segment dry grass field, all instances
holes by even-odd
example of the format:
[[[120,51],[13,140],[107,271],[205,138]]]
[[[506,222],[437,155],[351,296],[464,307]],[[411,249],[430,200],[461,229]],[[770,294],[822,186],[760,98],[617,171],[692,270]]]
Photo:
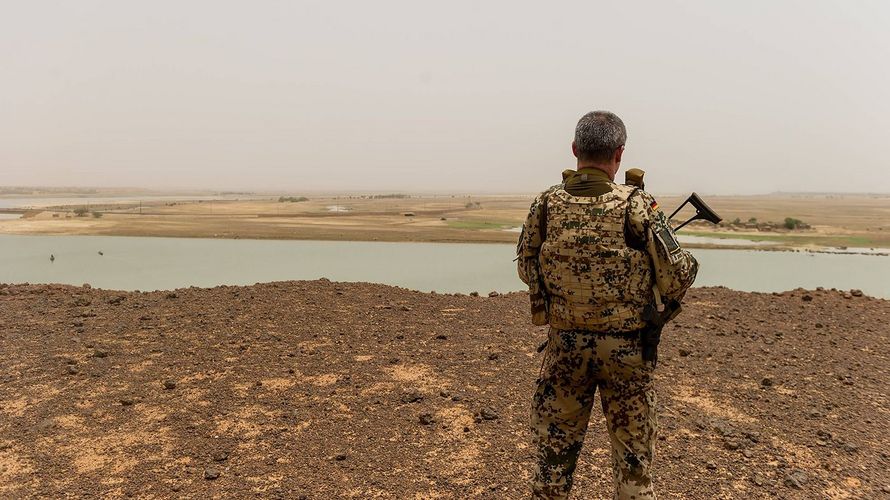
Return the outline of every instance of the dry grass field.
[[[0,234],[100,235],[276,239],[452,242],[514,242],[532,198],[528,195],[474,196],[463,195],[417,196],[398,198],[323,195],[301,202],[281,202],[276,198],[246,200],[152,201],[139,204],[91,205],[88,210],[101,212],[101,217],[73,215],[75,205],[30,211],[22,219],[0,220]],[[728,222],[734,219],[782,222],[787,217],[797,218],[811,225],[811,230],[787,232],[733,231],[705,226],[690,228],[688,233],[744,239],[777,241],[780,247],[890,247],[890,195],[788,195],[754,196],[704,196],[708,203]],[[669,213],[684,200],[679,196],[659,196],[660,206]]]

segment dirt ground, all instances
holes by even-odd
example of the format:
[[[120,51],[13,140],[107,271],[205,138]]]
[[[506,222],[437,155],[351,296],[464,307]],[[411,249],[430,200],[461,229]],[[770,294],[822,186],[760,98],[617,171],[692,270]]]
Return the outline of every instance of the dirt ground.
[[[415,196],[408,198],[377,198],[325,195],[302,202],[279,202],[275,199],[176,202],[158,201],[140,204],[93,205],[89,210],[103,212],[101,218],[72,216],[73,207],[29,212],[24,219],[0,220],[0,233],[18,234],[97,235],[330,240],[457,242],[515,242],[518,234],[510,230],[522,225],[532,199],[532,195],[476,196]],[[766,196],[705,197],[706,201],[728,222],[735,219],[783,222],[786,217],[798,218],[812,225],[813,230],[784,233],[731,232],[732,237],[775,240],[786,247],[833,246],[890,248],[890,195],[772,195]],[[669,213],[684,200],[676,196],[659,196],[660,207]],[[696,227],[691,231],[711,234],[710,227]]]
[[[381,285],[334,283],[323,280],[145,293],[126,293],[68,286],[0,284],[0,497],[281,498],[524,498],[533,454],[526,429],[530,398],[541,361],[536,351],[546,331],[529,325],[526,293],[478,297],[415,292]],[[666,330],[657,371],[660,431],[655,469],[657,487],[662,498],[890,498],[888,373],[890,302],[836,291],[796,291],[779,294],[740,293],[721,288],[696,288],[687,295],[684,314]],[[603,419],[596,411],[577,474],[576,498],[606,498],[611,482]]]

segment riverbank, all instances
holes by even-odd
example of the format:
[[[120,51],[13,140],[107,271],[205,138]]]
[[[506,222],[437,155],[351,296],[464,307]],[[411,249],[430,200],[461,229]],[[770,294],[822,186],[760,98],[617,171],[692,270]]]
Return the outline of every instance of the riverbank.
[[[293,197],[241,200],[232,199],[158,200],[101,203],[53,205],[51,199],[42,207],[28,210],[22,218],[0,220],[0,234],[140,236],[213,238],[354,241],[515,243],[532,197],[527,195],[479,196],[440,195],[341,196],[328,195],[309,198]],[[708,197],[708,201],[727,221],[740,220],[782,221],[785,216],[805,220],[813,228],[799,231],[754,231],[727,227],[716,230],[707,226],[691,226],[684,232],[695,240],[685,245],[691,248],[716,248],[782,250],[838,251],[839,247],[869,249],[890,249],[890,196],[872,195],[775,195],[742,197],[722,196]],[[667,210],[682,203],[680,196],[659,197],[660,205]],[[81,209],[83,216],[76,216],[75,209]]]
[[[545,332],[528,324],[527,297],[523,292],[489,297],[424,293],[379,285],[319,281],[134,293],[65,286],[0,285],[0,352],[4,352],[0,394],[0,496],[140,496],[329,498],[334,497],[523,498],[532,455],[526,431],[529,398],[541,360],[536,350]],[[655,476],[661,495],[673,498],[875,498],[890,490],[886,480],[888,351],[889,301],[831,291],[796,291],[779,294],[739,293],[720,288],[696,288],[688,294],[683,315],[667,329],[657,372],[661,432]],[[606,497],[611,483],[603,421],[597,411],[577,473],[578,497]]]

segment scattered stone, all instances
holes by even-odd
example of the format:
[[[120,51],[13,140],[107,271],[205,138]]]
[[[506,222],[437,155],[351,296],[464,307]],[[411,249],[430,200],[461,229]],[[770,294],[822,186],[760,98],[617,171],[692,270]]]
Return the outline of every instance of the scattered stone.
[[[493,291],[488,294],[488,297],[496,297],[500,295],[497,291]]]
[[[176,384],[175,381],[171,380],[165,380],[163,383],[164,388],[167,390],[171,390],[176,388]]]
[[[756,474],[751,478],[751,482],[757,486],[762,487],[765,483],[765,479],[760,473]]]
[[[411,311],[411,309],[410,307],[406,305],[402,305],[400,308],[401,311]]]
[[[497,360],[499,357],[498,353],[490,353],[488,357],[489,360]]]
[[[66,370],[67,374],[71,375],[75,375],[79,373],[79,369],[76,366],[68,364],[70,365],[66,365]]]
[[[107,351],[96,349],[98,350],[94,350],[93,357],[98,358],[104,358],[108,356],[108,352]]]
[[[809,302],[813,300],[813,297],[809,294],[805,294],[802,296],[802,300],[805,302]]]
[[[471,291],[469,295],[473,297],[477,297],[479,296],[479,292],[475,291]]]
[[[88,283],[84,283],[82,286],[82,288],[86,289],[90,289],[92,288],[90,284]]]
[[[843,445],[844,452],[845,451],[849,453],[856,453],[859,449],[858,445],[851,443],[848,442]]]
[[[775,384],[774,383],[773,379],[769,377],[764,377],[761,381],[761,386],[764,387],[771,387]]]
[[[814,326],[818,329],[822,328],[825,326],[821,323],[817,322]]]
[[[178,298],[178,295],[174,292],[170,292],[166,294],[165,298],[168,299],[174,299]]]
[[[753,453],[751,450],[746,449],[742,451],[743,456],[746,458],[752,458],[754,454]]]
[[[417,391],[413,391],[406,393],[401,396],[401,401],[404,403],[413,403],[422,401],[424,398],[423,394]]]
[[[740,449],[741,445],[738,441],[732,440],[726,440],[724,443],[724,447],[728,450],[734,451]]]
[[[715,470],[717,469],[717,465],[716,463],[712,461],[708,461],[706,464],[706,468],[709,470]]]
[[[785,478],[784,482],[785,486],[797,489],[803,489],[803,486],[807,483],[808,479],[806,474],[800,470],[794,470]]]
[[[486,407],[481,409],[477,415],[481,420],[495,420],[499,418],[498,413],[493,409],[489,407]]]
[[[336,461],[345,461],[347,458],[347,454],[343,453],[339,453],[341,454],[338,454],[334,457]]]
[[[861,297],[863,296],[863,292],[861,290],[857,289],[851,289],[849,293],[854,297]]]
[[[205,480],[214,480],[220,477],[221,471],[218,469],[211,467],[204,470],[203,476]]]
[[[131,406],[135,404],[135,400],[131,398],[124,398],[119,400],[120,404],[123,406]]]
[[[692,352],[686,349],[680,348],[679,351],[679,355],[682,357],[686,357],[690,355],[691,353]]]
[[[844,292],[843,294],[843,298],[846,299],[852,299],[852,294],[848,292]]]
[[[107,302],[108,304],[113,305],[117,305],[121,303],[126,298],[123,296],[117,296],[110,298]]]
[[[216,462],[221,462],[226,461],[229,457],[229,453],[226,451],[217,451],[212,457],[212,459]]]
[[[430,425],[436,422],[432,414],[428,413],[424,413],[419,416],[419,420],[420,424],[425,425]]]
[[[447,340],[448,337],[447,336],[443,334],[440,334],[435,337],[436,340]]]

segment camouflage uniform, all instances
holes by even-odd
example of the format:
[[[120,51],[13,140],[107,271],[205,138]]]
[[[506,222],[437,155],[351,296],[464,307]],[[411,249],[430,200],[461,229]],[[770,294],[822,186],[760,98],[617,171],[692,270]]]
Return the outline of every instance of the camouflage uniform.
[[[650,471],[657,428],[655,410],[656,398],[652,376],[655,363],[642,360],[640,330],[645,326],[641,309],[659,299],[680,300],[696,277],[697,261],[677,245],[667,221],[651,194],[612,182],[600,170],[584,169],[567,176],[566,181],[543,192],[532,204],[517,248],[519,275],[529,286],[533,323],[551,326],[533,402],[531,425],[538,450],[532,489],[537,498],[566,498],[571,488],[572,478],[598,387],[611,442],[615,499],[655,499]]]

